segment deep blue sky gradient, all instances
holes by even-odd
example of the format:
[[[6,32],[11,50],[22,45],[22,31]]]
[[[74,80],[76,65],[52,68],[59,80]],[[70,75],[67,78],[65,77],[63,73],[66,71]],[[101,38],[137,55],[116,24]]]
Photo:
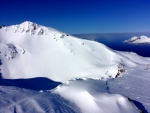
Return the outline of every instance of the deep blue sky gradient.
[[[47,26],[52,27],[59,30],[64,32],[73,34],[76,33],[102,33],[125,32],[141,32],[150,31],[150,0],[0,0],[0,25],[6,24],[5,25],[19,24],[27,20],[30,21],[43,25]]]

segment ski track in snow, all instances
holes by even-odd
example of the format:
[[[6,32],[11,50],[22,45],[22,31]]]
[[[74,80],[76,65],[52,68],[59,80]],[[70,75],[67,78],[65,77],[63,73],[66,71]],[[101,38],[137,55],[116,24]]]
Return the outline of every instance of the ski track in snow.
[[[72,103],[68,101],[62,97],[56,94],[55,94],[48,92],[42,92],[42,93],[38,91],[34,91],[25,89],[22,89],[14,87],[5,86],[1,86],[0,89],[6,95],[1,95],[0,112],[1,113],[32,113],[30,112],[39,113],[55,113],[59,112],[66,113],[80,113],[80,111],[78,107]],[[3,105],[5,101],[10,101],[5,106]],[[16,97],[19,96],[20,98]],[[9,91],[10,93],[7,92]],[[8,97],[9,99],[6,98]],[[16,98],[15,100],[13,99]],[[21,94],[23,95],[20,95]]]

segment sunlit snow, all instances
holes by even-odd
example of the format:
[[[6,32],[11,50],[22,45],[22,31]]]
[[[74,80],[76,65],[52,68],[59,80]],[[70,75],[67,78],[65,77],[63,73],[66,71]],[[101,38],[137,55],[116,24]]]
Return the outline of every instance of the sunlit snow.
[[[27,21],[19,25],[14,25],[6,27],[2,27],[0,30],[0,71],[1,75],[0,84],[0,113],[8,112],[9,113],[46,113],[44,112],[53,113],[57,112],[68,113],[140,113],[140,108],[131,100],[135,100],[143,106],[144,106],[145,112],[150,106],[150,102],[145,101],[142,97],[142,95],[149,99],[148,93],[141,94],[136,90],[138,87],[140,92],[144,89],[140,87],[136,83],[140,81],[139,77],[143,76],[141,79],[144,83],[144,76],[146,76],[146,81],[150,80],[149,79],[150,62],[149,58],[145,58],[137,55],[136,53],[130,52],[121,52],[113,50],[102,44],[97,42],[78,38],[56,30],[52,28],[43,26]],[[123,85],[122,90],[119,89],[121,82],[126,82],[127,85]],[[135,82],[137,85],[130,85]],[[37,83],[39,88],[35,88]],[[140,70],[144,70],[144,74]],[[128,87],[128,91],[124,89]],[[147,90],[149,92],[148,87]]]

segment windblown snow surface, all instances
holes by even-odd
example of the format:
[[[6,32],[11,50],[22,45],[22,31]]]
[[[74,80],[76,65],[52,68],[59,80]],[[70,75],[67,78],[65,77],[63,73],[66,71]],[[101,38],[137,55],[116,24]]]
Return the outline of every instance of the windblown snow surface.
[[[138,36],[140,37],[135,36],[127,40],[124,41],[128,43],[139,44],[149,44],[150,42],[150,38],[146,36],[142,35],[143,36]]]
[[[131,113],[150,112],[150,98],[149,94],[150,90],[149,86],[150,82],[149,72],[150,68],[150,58],[145,58],[131,52],[119,52],[111,49],[100,43],[79,38],[63,33],[52,28],[46,27],[27,21],[19,25],[15,25],[1,28],[0,31],[0,71],[1,75],[0,84],[0,113]]]

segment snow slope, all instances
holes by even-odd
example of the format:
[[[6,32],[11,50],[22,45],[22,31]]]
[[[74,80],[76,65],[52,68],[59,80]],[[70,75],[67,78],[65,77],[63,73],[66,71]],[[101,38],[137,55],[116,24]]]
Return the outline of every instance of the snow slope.
[[[71,81],[67,81],[69,82],[65,85],[62,85],[58,86],[54,92],[58,93],[59,94],[66,99],[71,101],[76,104],[80,108],[82,113],[138,113],[139,111],[134,105],[133,103],[129,102],[129,100],[125,97],[118,94],[111,94],[107,92],[106,82],[104,81],[102,81],[90,79],[85,80],[79,79],[80,80]]]
[[[139,76],[141,76],[140,70],[144,69],[147,81],[148,81],[150,62],[149,58],[145,58],[131,52],[119,52],[111,49],[100,43],[79,38],[63,33],[52,28],[46,27],[27,21],[19,25],[15,25],[1,28],[0,31],[0,71],[2,78],[0,81],[0,113],[27,113],[31,112],[38,113],[55,113],[59,112],[64,113],[125,113],[138,113],[141,111],[126,97],[130,97],[131,100],[136,100],[144,105],[149,111],[150,102],[143,99],[149,99],[149,90],[147,87],[147,93],[144,89],[144,94],[138,92],[142,91],[144,86],[142,88],[131,84],[135,82],[134,79],[140,82]],[[50,80],[62,82],[63,84],[59,85],[55,88],[52,88],[50,82],[46,83],[50,88],[47,92],[44,88],[39,89],[31,87],[31,90],[26,89],[19,83],[27,79],[26,85],[29,85],[28,78],[39,78],[37,77],[49,78]],[[42,86],[44,84],[42,80],[40,81],[33,81],[34,87],[38,84]],[[127,84],[120,90],[120,83],[116,80],[121,80]],[[125,75],[127,75],[128,81],[126,81]],[[144,82],[144,76],[142,76],[142,82]],[[129,86],[128,91],[125,86]],[[59,83],[53,83],[54,86]],[[14,79],[12,81],[6,79]],[[144,98],[141,97],[144,95]],[[117,77],[117,79],[113,78]]]
[[[58,31],[52,28],[48,28],[28,21],[19,25],[15,25],[7,27],[0,28],[0,56],[2,64],[1,69],[2,77],[5,78],[17,79],[18,78],[24,78],[45,77],[57,81],[66,82],[64,81],[70,80],[76,78],[104,78],[115,77],[120,69],[120,64],[126,65],[130,67],[136,66],[136,64],[130,60],[120,55],[114,51],[102,44],[97,42],[77,38],[64,33]]]
[[[138,36],[140,37],[135,36],[130,39],[124,41],[124,42],[136,44],[149,44],[150,42],[150,38],[146,36],[142,35],[143,36]]]
[[[14,87],[2,86],[0,88],[0,99],[1,97],[0,104],[0,113],[81,113],[79,108],[73,103],[69,101],[57,94],[54,94],[50,92],[41,92],[30,90]]]
[[[125,97],[118,94],[109,94],[106,89],[105,81],[101,81],[97,80],[88,79],[86,80],[82,80],[68,81],[68,83],[67,84],[63,84],[49,91],[39,91],[29,90],[21,88],[16,87],[4,86],[0,86],[0,113],[140,113],[140,110],[131,102]]]
[[[121,76],[123,77],[119,77],[113,80],[108,80],[108,85],[110,93],[119,94],[129,97],[129,98],[142,104],[144,106],[142,107],[141,105],[141,108],[145,109],[145,112],[143,113],[150,113],[150,97],[149,95],[150,89],[149,85],[150,87],[150,65],[144,65],[146,66],[141,66],[134,68],[128,69],[128,71],[123,75]]]

